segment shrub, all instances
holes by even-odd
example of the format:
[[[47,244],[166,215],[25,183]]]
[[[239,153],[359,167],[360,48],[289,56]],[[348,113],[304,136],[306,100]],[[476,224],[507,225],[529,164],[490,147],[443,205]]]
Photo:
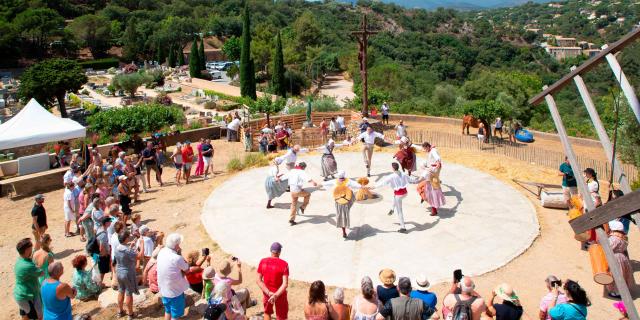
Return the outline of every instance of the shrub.
[[[263,154],[258,152],[254,153],[249,153],[245,155],[243,164],[244,168],[260,167],[269,165],[269,161],[267,157]]]
[[[160,104],[162,105],[169,106],[172,104],[172,100],[170,96],[168,96],[168,94],[164,92],[160,92],[154,99],[154,103]]]
[[[96,69],[102,69],[117,68],[119,65],[119,60],[115,58],[104,58],[102,59],[98,59],[86,61],[78,61],[79,65],[84,69],[86,69],[90,68],[95,70]]]
[[[192,130],[199,129],[203,127],[202,123],[198,121],[194,121],[188,124],[188,130]]]
[[[216,106],[216,102],[212,101],[208,101],[204,104],[204,108],[210,110],[212,109],[216,109],[217,105]]]
[[[230,172],[237,172],[243,170],[244,168],[242,161],[239,158],[235,157],[230,160],[227,165],[227,170]]]
[[[125,133],[129,135],[138,133],[155,131],[167,126],[175,124],[181,124],[184,120],[183,112],[181,108],[174,106],[167,106],[156,104],[139,104],[131,106],[111,109],[106,111],[102,111],[88,117],[87,120],[91,131],[110,136],[120,133]]]

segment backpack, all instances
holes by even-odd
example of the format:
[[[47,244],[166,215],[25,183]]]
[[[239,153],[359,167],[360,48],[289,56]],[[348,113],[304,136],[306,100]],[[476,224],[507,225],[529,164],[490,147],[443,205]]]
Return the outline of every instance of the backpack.
[[[337,185],[333,192],[333,195],[334,199],[338,204],[342,205],[347,204],[352,200],[353,194],[352,190],[346,185],[348,185],[348,181],[346,178],[343,182]]]
[[[100,247],[99,243],[97,239],[98,235],[104,233],[104,230],[88,240],[86,246],[86,250],[89,255],[98,254],[100,253]]]
[[[451,313],[452,317],[450,318],[453,320],[472,320],[472,310],[471,305],[476,299],[476,297],[472,297],[472,298],[463,302],[456,293],[454,296],[456,300],[456,304],[455,304]]]
[[[222,320],[226,319],[225,315],[226,305],[222,303],[218,304],[212,304],[210,303],[205,310],[203,317],[206,320]]]

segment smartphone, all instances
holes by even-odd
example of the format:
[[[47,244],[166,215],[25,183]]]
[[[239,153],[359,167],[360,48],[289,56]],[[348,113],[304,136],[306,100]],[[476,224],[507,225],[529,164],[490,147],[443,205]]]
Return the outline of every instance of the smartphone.
[[[461,269],[458,269],[453,272],[453,274],[455,283],[456,283],[460,282],[463,276]]]
[[[233,261],[238,261],[238,258],[234,256],[230,259]]]
[[[204,256],[208,256],[210,252],[209,249],[210,248],[203,248],[202,251],[202,255]]]

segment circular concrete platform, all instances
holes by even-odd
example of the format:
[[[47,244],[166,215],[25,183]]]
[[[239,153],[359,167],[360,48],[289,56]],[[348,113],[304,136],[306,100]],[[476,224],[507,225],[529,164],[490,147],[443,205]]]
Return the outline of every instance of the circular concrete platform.
[[[362,203],[356,202],[351,211],[351,229],[348,240],[344,240],[335,225],[335,209],[331,190],[312,188],[311,202],[304,215],[298,216],[296,226],[289,226],[288,221],[290,198],[288,192],[273,201],[277,208],[267,210],[264,183],[268,168],[258,168],[236,175],[214,190],[203,208],[202,221],[210,236],[227,252],[256,267],[262,257],[269,255],[269,246],[275,240],[283,244],[282,258],[290,263],[291,278],[309,282],[321,279],[326,284],[347,287],[359,287],[361,276],[368,275],[375,280],[380,269],[388,267],[394,269],[398,276],[414,276],[419,273],[425,273],[433,283],[450,279],[453,270],[460,268],[466,275],[478,275],[499,268],[525,251],[538,235],[539,227],[534,207],[528,199],[510,186],[485,173],[459,165],[445,163],[441,174],[447,205],[441,209],[438,217],[429,217],[427,204],[421,204],[413,184],[403,206],[408,234],[399,234],[397,215],[387,216],[392,202],[392,191],[387,187],[375,189],[380,198]],[[345,170],[348,176],[356,178],[366,173],[360,153],[337,153],[336,157],[339,169]],[[391,153],[374,153],[371,181],[377,181],[390,172]],[[320,182],[320,156],[305,156],[298,160],[307,162],[309,175]]]

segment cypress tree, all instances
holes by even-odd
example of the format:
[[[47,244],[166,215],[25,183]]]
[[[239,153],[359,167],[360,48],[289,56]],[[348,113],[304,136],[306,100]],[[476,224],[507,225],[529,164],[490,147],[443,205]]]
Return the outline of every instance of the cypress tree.
[[[158,42],[156,49],[156,62],[157,60],[158,64],[162,64],[165,63],[166,58],[165,54],[166,56],[165,48],[159,43]]]
[[[282,47],[280,32],[278,32],[276,36],[276,43],[275,54],[273,63],[272,78],[272,86],[273,92],[277,95],[284,97],[286,96],[285,74],[284,61]]]
[[[241,95],[244,97],[248,97],[254,100],[257,98],[254,68],[253,61],[251,58],[251,51],[250,47],[251,37],[250,20],[248,6],[245,2],[245,6],[243,16],[242,45],[240,63],[240,83]]]
[[[182,66],[185,65],[184,55],[183,50],[183,45],[180,43],[179,42],[176,46],[175,51],[176,49],[177,62],[178,66]]]
[[[168,62],[168,66],[173,68],[174,67],[176,66],[176,46],[174,45],[170,45],[169,48],[169,53],[167,61]]]
[[[200,70],[206,70],[206,57],[204,47],[204,37],[202,37],[199,49],[200,66]]]
[[[197,38],[194,38],[190,51],[189,58],[189,72],[191,77],[194,78],[199,78],[201,77],[200,66],[201,61],[198,52],[199,54],[198,43]]]

